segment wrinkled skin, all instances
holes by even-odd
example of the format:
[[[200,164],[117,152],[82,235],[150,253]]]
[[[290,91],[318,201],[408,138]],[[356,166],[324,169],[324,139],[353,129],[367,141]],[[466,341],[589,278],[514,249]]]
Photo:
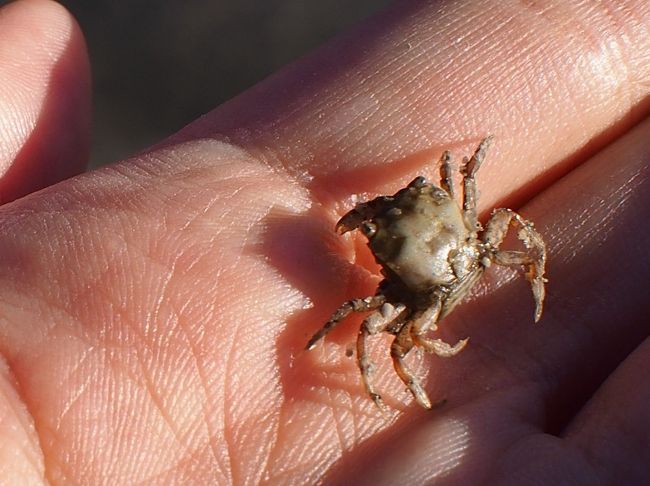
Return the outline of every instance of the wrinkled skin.
[[[51,482],[106,484],[190,482],[307,484],[322,481],[331,484],[476,484],[486,481],[511,484],[647,484],[650,480],[650,378],[648,302],[643,278],[649,273],[650,125],[647,121],[650,78],[650,6],[647,1],[534,4],[481,2],[403,2],[213,112],[147,152],[104,169],[53,184],[82,170],[89,136],[87,59],[80,32],[63,8],[42,0],[11,3],[0,11],[0,190],[4,203],[0,211],[0,477],[11,484]],[[303,353],[304,343],[342,299],[372,293],[379,277],[361,239],[335,236],[331,226],[350,205],[351,194],[382,195],[430,169],[430,159],[444,148],[466,154],[485,132],[499,140],[481,174],[480,212],[499,205],[521,210],[547,238],[549,286],[542,323],[529,325],[531,306],[526,283],[509,271],[490,271],[479,291],[444,322],[448,340],[470,334],[471,347],[451,361],[415,357],[411,365],[428,380],[427,393],[447,403],[429,412],[421,409],[404,393],[394,395],[390,415],[379,414],[360,386],[355,363],[341,351],[354,339],[352,325],[337,329],[319,349]],[[378,359],[377,387],[400,387],[384,360]]]

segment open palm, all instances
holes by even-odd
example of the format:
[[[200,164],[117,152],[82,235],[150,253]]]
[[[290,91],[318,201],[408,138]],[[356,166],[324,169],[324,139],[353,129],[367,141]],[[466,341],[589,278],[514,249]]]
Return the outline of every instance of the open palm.
[[[646,2],[532,4],[477,2],[402,2],[192,124],[145,153],[103,169],[52,184],[82,170],[88,145],[87,60],[80,32],[63,8],[42,0],[16,1],[0,10],[0,190],[5,203],[0,211],[0,476],[16,483],[48,481],[90,484],[160,483],[389,484],[437,483],[590,484],[624,481],[641,484],[650,481],[650,396],[647,300],[643,277],[648,274],[650,125],[647,121],[650,79],[650,5]],[[491,132],[496,140],[478,177],[481,212],[504,205],[518,209],[547,238],[549,282],[545,314],[536,326],[527,283],[512,271],[490,271],[469,301],[444,320],[440,333],[449,343],[469,335],[468,348],[450,360],[414,355],[410,362],[419,376],[427,377],[429,396],[446,403],[431,411],[419,409],[391,370],[385,337],[375,338],[372,353],[379,365],[375,380],[391,410],[382,415],[363,392],[354,359],[345,355],[359,325],[353,318],[307,353],[305,343],[343,299],[373,294],[378,270],[361,238],[335,235],[332,224],[354,204],[353,195],[371,196],[396,191],[416,174],[434,176],[439,153],[448,148],[460,158]]]

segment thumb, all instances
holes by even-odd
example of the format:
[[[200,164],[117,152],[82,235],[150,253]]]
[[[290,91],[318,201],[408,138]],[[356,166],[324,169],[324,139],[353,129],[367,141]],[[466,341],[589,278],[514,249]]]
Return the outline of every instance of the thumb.
[[[80,30],[71,15],[60,5],[47,0],[21,0],[0,8],[0,203],[7,202],[81,172],[87,163],[89,143],[90,113],[90,76],[85,44]]]

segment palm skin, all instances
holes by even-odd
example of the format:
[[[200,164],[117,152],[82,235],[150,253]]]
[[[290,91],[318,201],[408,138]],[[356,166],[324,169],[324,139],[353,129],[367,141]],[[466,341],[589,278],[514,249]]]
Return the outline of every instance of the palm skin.
[[[5,6],[0,17],[0,66],[10,65],[18,45],[36,60],[31,70],[0,70],[5,86],[25,85],[26,79],[43,88],[41,96],[15,96],[3,89],[2,128],[32,126],[32,130],[2,129],[5,200],[29,194],[2,206],[0,241],[0,475],[15,481],[86,483],[164,483],[382,484],[435,483],[590,484],[620,481],[647,483],[650,434],[647,326],[645,287],[635,282],[647,273],[648,135],[649,7],[643,2],[591,9],[591,3],[547,6],[402,3],[204,117],[161,144],[129,160],[49,186],[79,170],[87,145],[87,99],[46,105],[68,93],[84,93],[86,61],[80,34],[64,10],[50,2],[31,0]],[[434,161],[445,148],[464,155],[487,133],[495,133],[496,143],[478,177],[482,215],[498,204],[517,208],[547,238],[549,282],[545,313],[539,325],[532,324],[533,304],[525,281],[508,272],[491,272],[471,300],[445,319],[440,334],[450,342],[469,335],[468,348],[450,360],[413,356],[418,376],[428,376],[428,394],[447,402],[433,411],[419,410],[391,372],[385,340],[378,338],[372,355],[381,365],[374,380],[392,410],[383,416],[363,392],[354,360],[344,354],[357,329],[356,321],[340,327],[311,353],[303,350],[308,339],[343,299],[371,294],[378,281],[375,264],[360,238],[336,236],[332,225],[352,204],[352,194],[378,195],[400,188],[416,174],[435,175]]]

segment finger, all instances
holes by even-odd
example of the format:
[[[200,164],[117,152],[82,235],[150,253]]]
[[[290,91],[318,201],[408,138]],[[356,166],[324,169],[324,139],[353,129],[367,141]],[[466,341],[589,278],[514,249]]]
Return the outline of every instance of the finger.
[[[441,323],[441,331],[470,338],[467,348],[451,361],[437,360],[429,371],[431,399],[447,398],[447,408],[433,417],[425,415],[397,424],[388,439],[384,438],[358,448],[332,471],[333,483],[353,471],[362,484],[394,484],[417,476],[417,483],[450,476],[458,482],[481,483],[497,464],[505,478],[516,465],[518,474],[530,475],[535,466],[544,467],[548,478],[557,471],[547,469],[550,463],[562,464],[569,469],[589,473],[581,456],[551,434],[559,434],[612,372],[650,333],[646,287],[638,285],[639,276],[650,272],[647,249],[650,244],[650,230],[644,223],[650,203],[650,120],[646,121],[608,148],[579,167],[521,209],[523,214],[531,218],[547,241],[549,270],[545,311],[539,325],[532,325],[534,304],[524,279],[511,272],[499,272],[479,297],[457,309]],[[630,415],[628,425],[647,417],[638,409],[646,403],[642,384],[635,397],[631,392],[619,399],[630,405],[608,415],[611,431],[588,449],[589,434],[596,435],[596,414],[612,400],[621,385],[606,385],[584,417],[578,414],[579,425],[570,427],[568,439],[595,457],[622,467],[624,451],[611,444],[611,451],[605,449],[626,409]],[[633,441],[647,436],[647,428],[640,424]],[[644,453],[629,458],[638,462]]]
[[[187,130],[181,137],[220,136],[253,152],[272,165],[284,167],[299,180],[309,183],[317,196],[337,201],[359,191],[370,191],[411,178],[416,172],[435,173],[433,161],[448,147],[458,156],[469,154],[481,138],[493,132],[497,140],[480,175],[482,187],[481,207],[488,209],[507,194],[519,202],[638,121],[648,112],[647,86],[650,79],[648,22],[650,18],[650,3],[637,1],[593,4],[558,2],[543,7],[519,2],[473,2],[403,2],[368,23],[218,109]]]
[[[0,10],[0,202],[7,202],[82,171],[87,162],[89,145],[89,69],[83,37],[77,25],[68,12],[58,4],[44,0],[26,0],[11,3]]]
[[[522,325],[532,311],[532,298],[525,299],[521,282],[512,282],[502,286],[499,290],[478,300],[469,313],[470,319],[487,319],[494,322],[489,328],[472,328],[472,342],[489,354],[503,357],[524,385],[536,388],[545,403],[553,404],[548,411],[546,427],[559,429],[601,382],[650,332],[646,315],[648,308],[645,288],[638,285],[639,275],[645,275],[650,269],[646,250],[650,242],[650,230],[640,222],[647,220],[650,198],[650,119],[568,175],[521,210],[533,220],[546,240],[548,253],[548,279],[545,313],[540,326],[533,329]],[[506,308],[515,310],[504,314]],[[516,276],[510,273],[507,280]]]
[[[38,441],[32,418],[14,388],[16,383],[5,362],[0,358],[0,476],[5,484],[40,484],[44,478],[44,469],[42,452],[38,446]]]
[[[609,483],[646,484],[650,481],[650,449],[648,445],[650,438],[650,411],[647,406],[650,401],[650,381],[646,373],[650,366],[650,340],[646,341],[630,355],[598,391],[585,408],[570,425],[565,438],[580,450],[602,480]]]

